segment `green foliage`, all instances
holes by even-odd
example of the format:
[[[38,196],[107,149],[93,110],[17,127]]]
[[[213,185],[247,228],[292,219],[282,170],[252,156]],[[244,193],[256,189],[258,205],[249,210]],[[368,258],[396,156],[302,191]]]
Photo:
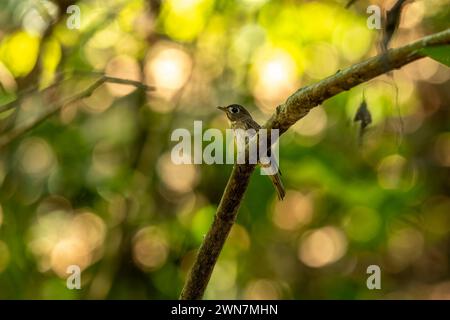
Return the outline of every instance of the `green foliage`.
[[[450,45],[445,45],[447,46],[443,46],[433,47],[421,49],[422,52],[431,58],[446,65],[446,66],[450,67]]]
[[[130,1],[77,1],[82,13],[82,29],[67,29],[66,1],[44,1],[55,23],[46,25],[33,8],[33,1],[0,1],[0,106],[20,97],[14,110],[0,112],[0,135],[31,121],[52,105],[83,91],[96,80],[96,71],[157,86],[157,91],[148,94],[128,85],[104,84],[91,96],[66,107],[0,151],[0,299],[177,299],[198,247],[211,224],[232,165],[176,165],[170,160],[172,130],[182,127],[192,131],[194,120],[203,120],[203,128],[227,129],[228,122],[215,106],[236,103],[244,104],[259,123],[263,123],[292,92],[376,53],[378,32],[366,28],[366,0],[346,11],[342,1],[196,0],[167,0],[158,8],[155,1],[134,0]],[[448,293],[448,242],[450,238],[450,200],[449,189],[450,144],[448,98],[449,69],[426,58],[393,73],[392,77],[384,76],[339,95],[316,108],[280,139],[280,163],[287,194],[285,201],[279,202],[268,178],[255,171],[234,225],[211,279],[205,298],[325,299],[442,298]],[[411,10],[393,40],[392,46],[407,43],[423,32],[422,18],[429,34],[448,27],[448,12],[445,1],[434,1],[432,7],[419,0],[404,10]],[[352,121],[364,94],[373,121],[358,146],[359,127]],[[366,268],[375,263],[382,269],[382,291],[371,291],[366,288]],[[66,267],[75,263],[82,268],[81,291],[66,288]],[[425,55],[449,66],[449,46],[425,49]],[[55,89],[42,90],[60,77],[64,78]],[[25,95],[28,89],[41,88]]]

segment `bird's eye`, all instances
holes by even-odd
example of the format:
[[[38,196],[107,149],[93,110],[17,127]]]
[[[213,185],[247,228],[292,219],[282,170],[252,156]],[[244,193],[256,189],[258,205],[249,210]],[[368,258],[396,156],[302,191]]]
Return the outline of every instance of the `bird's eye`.
[[[232,107],[231,109],[231,113],[238,113],[239,111],[240,110],[236,107]]]

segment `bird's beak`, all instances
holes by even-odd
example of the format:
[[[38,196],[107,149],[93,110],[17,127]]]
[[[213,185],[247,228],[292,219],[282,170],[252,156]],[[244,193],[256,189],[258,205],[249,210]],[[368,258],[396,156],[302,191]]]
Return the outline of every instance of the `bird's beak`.
[[[226,107],[217,106],[219,107],[216,108],[222,111],[226,112]]]

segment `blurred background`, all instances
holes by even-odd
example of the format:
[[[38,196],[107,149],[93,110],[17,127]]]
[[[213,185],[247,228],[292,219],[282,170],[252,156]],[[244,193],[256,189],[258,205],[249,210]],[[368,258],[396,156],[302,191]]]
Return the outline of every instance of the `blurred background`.
[[[346,1],[242,0],[171,0],[85,1],[2,0],[0,6],[0,106],[16,100],[16,108],[0,113],[0,136],[35,119],[51,105],[87,88],[97,77],[89,71],[103,71],[112,76],[145,82],[158,88],[149,94],[132,86],[105,84],[90,97],[71,104],[0,151],[0,299],[177,299],[198,247],[211,223],[232,165],[174,165],[170,159],[170,133],[177,128],[193,129],[193,120],[203,120],[203,128],[228,129],[227,119],[214,107],[234,103],[244,104],[260,124],[297,88],[313,83],[345,67],[378,53],[379,31],[366,28],[367,5],[378,4],[385,11],[396,1],[359,1],[345,10]],[[280,164],[288,196],[279,203],[268,178],[254,173],[235,224],[216,266],[204,298],[211,299],[329,299],[450,298],[450,72],[446,66],[426,58],[346,92],[315,108],[280,139]],[[449,0],[418,0],[406,5],[391,45],[395,47],[449,27]],[[353,120],[364,93],[373,121],[359,144],[359,126]],[[81,290],[66,289],[67,265],[78,264],[82,270]],[[374,264],[381,267],[381,291],[366,288],[367,266]],[[80,29],[69,29],[67,8],[75,3],[80,9]],[[56,82],[60,85],[43,90]]]

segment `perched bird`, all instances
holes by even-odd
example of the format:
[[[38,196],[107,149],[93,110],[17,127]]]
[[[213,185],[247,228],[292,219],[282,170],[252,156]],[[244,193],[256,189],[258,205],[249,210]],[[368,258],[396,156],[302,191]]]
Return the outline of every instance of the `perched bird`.
[[[233,104],[226,107],[219,107],[217,108],[225,112],[231,124],[231,128],[234,130],[239,129],[245,130],[254,129],[255,131],[254,135],[258,132],[261,127],[252,117],[248,111],[242,106],[237,104]],[[285,190],[283,184],[281,180],[281,174],[276,163],[272,156],[270,163],[265,165],[261,164],[262,168],[276,166],[271,172],[277,172],[272,175],[268,175],[272,182],[277,192],[278,198],[282,201],[285,195]]]

